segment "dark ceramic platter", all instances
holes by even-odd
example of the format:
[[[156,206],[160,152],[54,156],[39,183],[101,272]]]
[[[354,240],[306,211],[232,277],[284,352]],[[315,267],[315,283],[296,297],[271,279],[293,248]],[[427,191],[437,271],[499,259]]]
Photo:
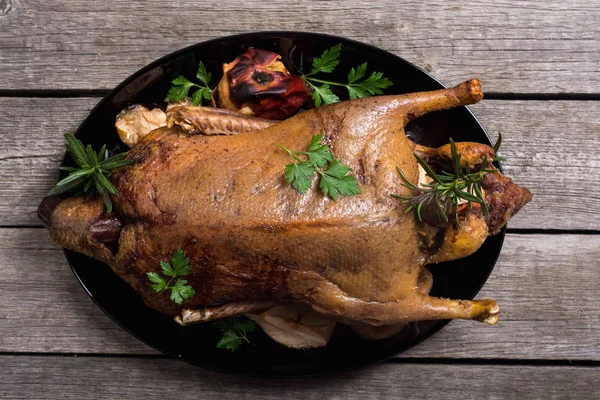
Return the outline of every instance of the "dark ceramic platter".
[[[162,352],[202,367],[231,373],[256,376],[305,376],[332,373],[353,369],[384,360],[400,353],[422,341],[446,325],[448,321],[433,321],[413,323],[392,338],[378,341],[361,340],[339,324],[330,343],[324,348],[302,351],[289,349],[274,342],[261,332],[252,334],[252,344],[243,346],[233,353],[215,348],[220,334],[210,323],[182,328],[171,319],[146,307],[139,296],[104,264],[77,253],[66,251],[66,256],[75,274],[84,288],[100,308],[121,326],[142,341]],[[395,84],[385,92],[389,95],[439,89],[445,87],[422,70],[401,58],[375,47],[339,37],[308,33],[278,32],[265,32],[225,37],[198,44],[173,53],[141,69],[117,87],[102,101],[98,104],[79,128],[76,134],[79,139],[98,148],[105,142],[111,151],[124,151],[113,124],[116,116],[123,108],[131,104],[164,105],[164,99],[173,78],[181,73],[193,78],[200,60],[213,75],[213,86],[222,77],[221,65],[234,59],[250,47],[262,48],[279,53],[292,73],[297,73],[310,68],[312,58],[331,46],[342,43],[341,62],[332,77],[343,82],[350,68],[364,62],[369,62],[369,71],[380,71]],[[431,294],[435,296],[462,299],[473,299],[492,270],[501,248],[504,236],[504,231],[488,239],[477,253],[462,260],[431,266],[434,282]],[[419,119],[409,125],[407,132],[414,141],[430,146],[446,144],[450,136],[457,141],[473,141],[491,144],[486,132],[470,111],[462,107],[448,111],[435,113]],[[462,324],[475,324],[470,321],[458,321]]]

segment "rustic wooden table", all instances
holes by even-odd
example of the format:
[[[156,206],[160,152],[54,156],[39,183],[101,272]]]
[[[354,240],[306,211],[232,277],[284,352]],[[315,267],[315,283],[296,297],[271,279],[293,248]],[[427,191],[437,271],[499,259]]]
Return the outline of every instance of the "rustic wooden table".
[[[561,0],[529,1],[485,0],[469,5],[447,1],[257,1],[198,2],[190,0],[166,1],[0,0],[0,397],[7,398],[255,398],[442,398],[449,399],[598,398],[600,391],[600,209],[600,6],[595,1]],[[140,67],[176,49],[219,36],[259,30],[293,30],[331,33],[370,43],[404,57],[450,85],[475,76],[482,80],[487,99],[471,108],[493,137],[503,131],[506,173],[535,193],[534,200],[510,223],[502,254],[480,297],[495,298],[502,307],[502,321],[494,327],[462,321],[453,322],[433,338],[387,362],[357,371],[324,378],[279,380],[241,378],[203,370],[163,356],[123,331],[97,308],[75,280],[60,249],[51,240],[36,217],[35,208],[54,183],[64,149],[62,132],[73,131],[106,92]]]

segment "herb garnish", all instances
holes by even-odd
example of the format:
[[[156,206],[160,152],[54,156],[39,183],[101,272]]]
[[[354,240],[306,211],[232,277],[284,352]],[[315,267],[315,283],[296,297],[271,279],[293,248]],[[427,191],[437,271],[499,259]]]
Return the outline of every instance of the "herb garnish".
[[[458,216],[458,209],[461,201],[466,201],[471,210],[473,203],[480,203],[485,219],[489,218],[489,211],[481,187],[481,182],[486,174],[499,170],[490,167],[488,158],[486,157],[476,171],[472,171],[467,161],[465,168],[461,167],[461,156],[457,151],[455,142],[450,138],[451,153],[454,172],[443,171],[437,175],[431,168],[418,154],[414,153],[415,158],[425,171],[427,176],[433,180],[429,183],[425,184],[420,187],[409,181],[400,168],[397,168],[404,182],[401,185],[419,194],[412,197],[408,197],[392,194],[392,196],[400,199],[408,205],[404,213],[408,213],[415,208],[419,221],[423,221],[421,211],[423,206],[432,206],[439,218],[448,223],[448,214],[455,212],[456,222],[460,227]],[[496,155],[502,141],[502,137],[499,133],[499,137],[493,148]],[[504,159],[496,156],[492,161],[499,161]]]
[[[355,177],[347,174],[352,170],[344,165],[338,160],[334,158],[330,148],[326,145],[322,145],[323,134],[313,135],[308,151],[298,151],[290,150],[282,144],[278,145],[288,153],[293,163],[285,165],[285,178],[286,182],[291,184],[298,192],[305,194],[312,185],[311,177],[316,173],[320,175],[320,180],[319,187],[324,194],[330,196],[333,200],[337,200],[338,195],[347,196],[355,195],[360,193],[360,189],[357,181]],[[306,161],[298,156],[307,156]]]
[[[346,87],[350,99],[357,99],[382,94],[384,90],[394,84],[380,72],[373,72],[366,78],[368,63],[364,63],[350,70],[347,77],[348,83],[329,81],[313,76],[320,73],[332,73],[338,65],[342,45],[338,44],[324,51],[320,56],[313,59],[311,72],[301,76],[308,86],[312,88],[312,96],[316,107],[326,104],[338,103],[341,99],[331,90],[331,86]],[[211,75],[206,69],[204,65],[200,60],[196,77],[200,83],[193,82],[181,74],[172,81],[172,85],[165,99],[166,102],[176,102],[185,99],[192,88],[197,88],[192,95],[192,103],[196,106],[200,105],[204,100],[210,101],[212,90],[210,86]]]
[[[312,66],[310,73],[302,75],[303,80],[313,89],[312,96],[315,104],[318,108],[321,104],[332,104],[340,101],[340,98],[332,92],[331,86],[338,86],[345,87],[348,91],[350,99],[354,99],[367,97],[384,93],[382,89],[388,88],[393,84],[389,79],[385,78],[381,72],[373,72],[369,77],[365,78],[368,63],[361,64],[357,67],[350,70],[347,83],[335,82],[312,77],[319,73],[332,73],[339,63],[339,59],[342,45],[338,44],[329,49],[324,51],[321,56],[313,59]]]
[[[155,284],[151,286],[156,292],[161,293],[171,289],[171,294],[170,299],[179,305],[185,300],[191,298],[195,293],[194,289],[189,285],[187,285],[187,280],[179,279],[171,287],[171,284],[176,277],[188,275],[191,271],[191,265],[183,250],[180,247],[174,254],[171,261],[172,267],[168,262],[160,261],[161,272],[166,276],[171,278],[167,281],[156,272],[151,272],[147,273],[148,278]]]
[[[256,330],[256,324],[251,320],[245,317],[237,317],[231,318],[221,319],[213,322],[213,325],[219,329],[223,334],[216,347],[222,349],[226,349],[234,352],[243,342],[250,343],[249,339],[247,338],[247,334]]]
[[[167,96],[165,99],[166,102],[175,102],[180,101],[186,98],[191,88],[195,87],[198,88],[192,95],[192,104],[197,107],[204,100],[210,101],[212,89],[210,87],[211,73],[208,73],[202,61],[200,60],[196,77],[201,83],[201,84],[194,83],[182,75],[177,76],[172,82],[173,85],[168,92]]]
[[[122,167],[131,164],[132,160],[125,160],[127,153],[122,153],[109,157],[104,144],[101,149],[97,154],[92,148],[90,144],[84,147],[81,141],[75,138],[73,134],[68,133],[64,135],[67,140],[67,150],[71,157],[79,167],[60,167],[60,170],[68,171],[69,175],[65,178],[59,181],[56,185],[49,193],[49,195],[56,195],[77,189],[81,189],[81,192],[87,192],[91,197],[98,193],[102,196],[108,213],[112,212],[112,202],[109,194],[117,195],[117,191],[107,177],[113,169]]]

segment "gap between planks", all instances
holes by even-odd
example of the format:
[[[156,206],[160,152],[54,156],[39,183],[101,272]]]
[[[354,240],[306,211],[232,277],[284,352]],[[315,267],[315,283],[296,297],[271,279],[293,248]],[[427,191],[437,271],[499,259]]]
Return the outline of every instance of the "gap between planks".
[[[0,100],[3,98],[60,98],[79,97],[102,98],[108,95],[113,89],[70,89],[58,90],[36,89],[0,89]],[[538,101],[600,101],[600,93],[529,93],[509,92],[505,93],[499,92],[486,92],[484,96],[486,100],[509,100]]]
[[[600,367],[600,360],[570,359],[504,359],[482,358],[399,358],[395,355],[384,361],[374,363],[368,365],[389,364],[395,364],[402,365],[407,364],[458,365],[482,365],[527,366],[572,367]],[[161,353],[154,354],[100,353],[83,353],[51,352],[47,353],[41,352],[0,352],[0,357],[61,357],[102,358],[147,359],[177,359]]]
[[[94,2],[28,0],[8,2],[14,5],[2,16],[0,50],[0,87],[10,89],[31,88],[85,88],[112,87],[143,66],[175,50],[210,39],[253,31],[286,30],[329,33],[368,43],[392,52],[419,66],[444,82],[457,82],[477,76],[494,92],[598,92],[600,88],[599,74],[598,7],[588,0],[547,0],[543,2],[512,2],[492,0],[465,3],[434,0],[379,1],[337,0],[319,2],[300,0],[281,6],[258,0],[237,1],[226,0],[200,8],[195,1],[181,0],[167,7],[164,1],[128,2],[113,0]]]
[[[157,359],[140,360],[124,358],[117,359],[77,357],[7,357],[0,357],[4,373],[0,375],[1,397],[22,398],[87,398],[91,392],[95,398],[109,399],[120,398],[145,399],[165,393],[171,398],[183,399],[212,398],[242,399],[251,398],[271,399],[298,398],[309,400],[333,399],[362,400],[393,398],[444,399],[448,400],[487,399],[519,400],[526,398],[561,399],[595,399],[600,388],[598,369],[591,367],[504,365],[486,366],[482,365],[404,364],[387,363],[328,376],[286,379],[245,377],[221,373],[193,367],[177,360]]]

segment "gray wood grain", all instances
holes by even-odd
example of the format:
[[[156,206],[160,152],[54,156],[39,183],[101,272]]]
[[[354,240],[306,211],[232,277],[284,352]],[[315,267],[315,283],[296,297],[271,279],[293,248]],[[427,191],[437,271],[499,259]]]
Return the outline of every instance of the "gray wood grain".
[[[581,0],[565,1],[521,2],[489,0],[465,3],[440,0],[410,1],[381,0],[377,2],[300,0],[293,2],[266,2],[261,0],[204,2],[190,0],[137,2],[113,0],[99,2],[63,0],[49,2],[45,0],[4,0],[0,9],[0,89],[82,89],[111,88],[144,65],[175,50],[212,38],[251,31],[272,30],[314,31],[339,35],[376,45],[404,57],[449,84],[473,77],[481,78],[490,92],[572,93],[600,93],[600,25],[600,9],[595,2]]]
[[[471,108],[491,137],[493,143],[497,138],[498,132],[502,132],[504,141],[499,154],[506,157],[505,173],[517,183],[531,190],[534,195],[533,200],[508,224],[509,228],[555,229],[583,229],[600,230],[600,190],[596,192],[595,186],[600,187],[600,149],[598,145],[598,133],[600,129],[600,102],[584,101],[484,101]]]
[[[0,398],[73,399],[89,398],[91,393],[94,399],[126,398],[131,399],[163,398],[192,399],[281,399],[290,398],[313,399],[384,399],[391,398],[414,399],[499,399],[503,400],[542,399],[594,399],[600,389],[600,376],[597,369],[589,367],[534,367],[530,366],[383,364],[356,371],[324,377],[286,380],[245,378],[195,368],[177,360],[149,359],[69,357],[34,357],[0,356],[3,372],[0,376]]]
[[[600,211],[597,206],[600,199],[600,153],[596,144],[600,125],[600,102],[588,101],[490,101],[474,105],[472,109],[495,140],[498,130],[504,133],[504,143],[500,153],[508,158],[504,164],[508,175],[534,193],[534,200],[508,224],[512,228],[567,229],[600,229]],[[42,98],[0,98],[0,172],[0,225],[39,225],[35,211],[40,201],[56,182],[57,169],[64,152],[64,140],[62,133],[75,130],[99,99],[92,98],[46,99]]]
[[[494,298],[501,307],[501,320],[494,328],[470,321],[455,321],[438,334],[400,357],[520,359],[565,359],[600,360],[600,313],[598,307],[600,299],[597,283],[600,279],[600,262],[597,257],[600,244],[600,235],[508,235],[498,263],[478,298]],[[0,264],[3,272],[0,276],[0,343],[0,352],[42,352],[155,354],[155,352],[123,331],[98,309],[79,286],[65,260],[61,250],[52,243],[44,229],[21,228],[17,229],[0,229]]]
[[[41,200],[55,184],[58,177],[58,168],[65,151],[65,140],[63,134],[67,132],[74,132],[99,99],[95,98],[52,99],[38,98],[0,98],[0,171],[0,225],[40,225],[35,212]]]

